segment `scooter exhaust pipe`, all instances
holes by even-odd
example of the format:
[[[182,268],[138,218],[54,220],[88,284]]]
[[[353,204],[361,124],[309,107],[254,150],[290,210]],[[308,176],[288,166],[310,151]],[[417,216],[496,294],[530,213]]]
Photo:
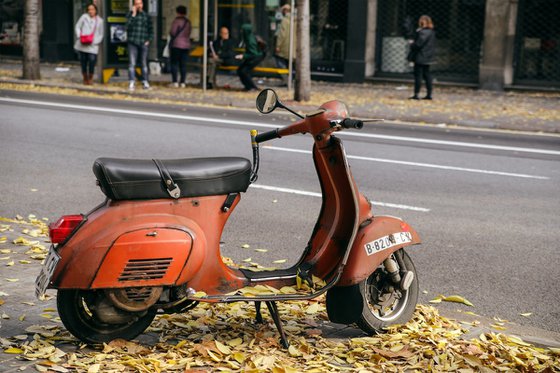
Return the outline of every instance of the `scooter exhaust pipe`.
[[[398,284],[401,282],[401,277],[399,273],[399,269],[398,265],[395,260],[391,258],[387,258],[383,263],[385,268],[389,273],[391,276],[393,283]]]

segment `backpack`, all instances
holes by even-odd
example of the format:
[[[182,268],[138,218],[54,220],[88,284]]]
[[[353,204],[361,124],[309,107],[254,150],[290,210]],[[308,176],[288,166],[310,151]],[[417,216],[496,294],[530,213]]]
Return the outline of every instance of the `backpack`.
[[[259,50],[263,55],[264,56],[266,55],[268,50],[268,46],[266,42],[261,36],[257,35],[254,37],[256,38],[257,46]]]

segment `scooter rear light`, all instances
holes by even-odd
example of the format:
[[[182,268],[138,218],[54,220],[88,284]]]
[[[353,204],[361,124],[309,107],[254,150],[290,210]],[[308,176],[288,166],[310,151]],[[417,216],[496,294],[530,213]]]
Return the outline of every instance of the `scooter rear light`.
[[[68,237],[80,224],[84,219],[84,215],[66,215],[59,218],[56,222],[49,225],[49,235],[52,243],[57,244],[65,241]]]

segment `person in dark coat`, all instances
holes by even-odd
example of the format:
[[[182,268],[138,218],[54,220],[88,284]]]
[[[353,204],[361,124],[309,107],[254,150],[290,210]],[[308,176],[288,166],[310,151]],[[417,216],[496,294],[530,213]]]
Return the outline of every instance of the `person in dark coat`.
[[[217,86],[216,81],[216,71],[219,66],[232,66],[236,65],[235,58],[234,45],[230,37],[228,27],[221,27],[219,33],[219,38],[209,43],[208,76],[208,88],[212,88]]]
[[[424,15],[419,18],[419,28],[416,30],[414,39],[410,46],[409,61],[414,62],[414,76],[415,80],[414,89],[414,95],[408,99],[420,100],[419,95],[421,86],[422,77],[426,83],[427,95],[421,99],[432,100],[432,78],[429,66],[435,62],[436,40],[435,33],[433,29],[433,22],[429,16]]]
[[[244,91],[257,90],[259,89],[252,80],[251,70],[259,64],[264,58],[262,51],[260,50],[255,36],[251,24],[243,24],[241,28],[241,35],[243,43],[245,46],[245,53],[236,56],[237,59],[243,59],[237,71],[239,77],[244,87]]]

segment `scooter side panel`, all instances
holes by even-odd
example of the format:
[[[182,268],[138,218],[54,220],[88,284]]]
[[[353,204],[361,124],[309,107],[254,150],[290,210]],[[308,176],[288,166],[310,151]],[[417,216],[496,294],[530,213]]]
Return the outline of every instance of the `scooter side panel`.
[[[359,230],[347,262],[337,286],[348,286],[357,284],[365,279],[391,254],[397,250],[404,247],[421,243],[420,238],[416,231],[405,222],[397,218],[388,216],[377,216],[373,218],[372,223],[364,227]],[[377,240],[389,236],[384,244],[378,246],[370,244]],[[402,236],[404,241],[410,240],[410,242],[402,242],[396,236]]]
[[[152,286],[171,285],[175,284],[192,248],[192,237],[186,232],[176,229],[143,229],[122,234],[115,242],[104,259],[91,286],[92,289],[107,288],[115,288],[135,286]]]
[[[144,229],[159,229],[164,228],[175,229],[188,232],[192,239],[192,249],[184,266],[179,281],[186,281],[198,271],[205,259],[207,241],[205,237],[205,224],[223,225],[222,221],[227,220],[227,216],[218,216],[222,204],[226,196],[211,196],[198,198],[188,198],[176,200],[125,201],[113,202],[109,201],[107,205],[97,210],[87,217],[88,221],[60,250],[61,260],[58,264],[51,280],[52,288],[71,288],[88,289],[92,284],[99,269],[113,244],[123,233],[136,231]]]

